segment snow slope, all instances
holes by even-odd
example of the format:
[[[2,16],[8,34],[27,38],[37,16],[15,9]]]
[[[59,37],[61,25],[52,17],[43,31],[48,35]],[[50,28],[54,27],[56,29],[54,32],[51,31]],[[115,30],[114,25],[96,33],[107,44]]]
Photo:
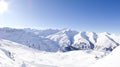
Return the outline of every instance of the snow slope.
[[[90,51],[74,51],[62,53],[63,52],[58,52],[54,53],[50,52],[45,52],[33,49],[23,45],[13,42],[6,40],[1,39],[0,42],[0,67],[88,67],[90,65],[94,64],[98,58],[105,56],[105,53],[104,52]],[[97,55],[97,59],[96,57]]]
[[[89,67],[120,67],[120,46],[119,46],[115,49],[114,49],[112,53],[111,53],[105,57],[99,60],[94,64]]]
[[[73,37],[78,33],[77,31],[74,31],[70,29],[64,29],[59,31],[59,32],[56,33],[51,35],[47,36],[47,38],[56,42],[60,45],[60,50],[62,50],[62,51],[67,51],[65,48],[71,46],[74,43],[74,38]],[[69,51],[69,50],[68,51]]]

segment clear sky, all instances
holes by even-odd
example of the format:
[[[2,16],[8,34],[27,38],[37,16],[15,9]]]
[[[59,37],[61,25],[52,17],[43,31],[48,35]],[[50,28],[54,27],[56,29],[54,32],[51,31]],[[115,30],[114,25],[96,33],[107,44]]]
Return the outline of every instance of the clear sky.
[[[29,27],[42,29],[51,28],[56,29],[69,28],[74,30],[85,31],[103,32],[115,32],[119,33],[120,25],[120,0],[4,0],[9,3],[9,8],[7,12],[1,15],[0,16],[0,27]]]

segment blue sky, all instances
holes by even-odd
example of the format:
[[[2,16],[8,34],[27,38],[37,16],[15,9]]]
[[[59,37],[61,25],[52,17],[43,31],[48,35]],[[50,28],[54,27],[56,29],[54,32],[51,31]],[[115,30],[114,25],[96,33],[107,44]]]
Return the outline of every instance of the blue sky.
[[[119,32],[120,24],[120,1],[118,0],[5,0],[9,3],[9,7],[8,12],[7,11],[4,15],[0,15],[0,27],[16,27],[20,28],[25,27],[25,28],[29,27],[41,29],[51,28],[56,29],[69,28],[74,30],[85,31],[103,32]]]

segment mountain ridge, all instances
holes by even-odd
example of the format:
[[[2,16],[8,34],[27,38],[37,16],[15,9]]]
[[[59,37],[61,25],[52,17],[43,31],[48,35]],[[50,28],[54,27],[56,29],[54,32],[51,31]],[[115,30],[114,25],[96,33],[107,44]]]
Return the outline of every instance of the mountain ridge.
[[[65,51],[80,50],[94,50],[107,51],[111,51],[118,46],[119,46],[120,42],[120,36],[118,35],[112,34],[105,32],[101,33],[89,32],[84,32],[86,31],[80,32],[69,29],[64,29],[60,30],[54,29],[56,30],[52,29],[43,30],[29,29],[23,29],[7,28],[0,28],[0,39],[4,39],[19,43],[27,46],[33,48],[44,51],[53,52],[62,51],[67,52]]]

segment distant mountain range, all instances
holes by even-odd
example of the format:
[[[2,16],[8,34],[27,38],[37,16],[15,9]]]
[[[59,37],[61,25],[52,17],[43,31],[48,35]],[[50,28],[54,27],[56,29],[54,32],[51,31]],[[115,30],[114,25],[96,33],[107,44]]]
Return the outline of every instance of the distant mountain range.
[[[118,46],[119,46],[120,42],[120,35],[111,34],[106,32],[101,33],[89,32],[79,32],[69,29],[56,30],[52,29],[42,30],[28,29],[30,28],[25,29],[21,29],[7,28],[0,28],[0,39],[10,40],[11,41],[21,44],[25,45],[31,48],[37,49],[42,51],[53,52],[61,51],[63,52],[75,50],[90,50],[107,51],[111,51]]]

